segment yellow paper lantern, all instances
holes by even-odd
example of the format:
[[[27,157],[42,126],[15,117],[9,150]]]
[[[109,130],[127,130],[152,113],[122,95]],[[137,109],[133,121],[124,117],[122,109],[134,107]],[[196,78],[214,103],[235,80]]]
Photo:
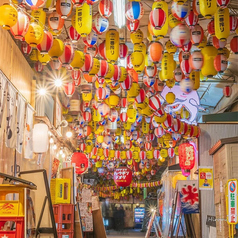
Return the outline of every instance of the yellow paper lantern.
[[[160,124],[164,122],[167,118],[167,114],[166,113],[160,117],[156,116],[154,116],[155,123],[156,122]]]
[[[128,75],[127,70],[125,67],[121,66],[120,65],[121,73],[119,80],[120,83],[124,82],[127,76]]]
[[[85,37],[91,32],[92,28],[92,6],[86,3],[85,3],[80,7],[76,7],[75,28],[76,30],[82,37]]]
[[[207,37],[204,35],[202,40],[198,46],[196,46],[200,49],[204,48],[207,44]]]
[[[215,0],[199,0],[199,4],[200,12],[204,17],[209,19],[210,18],[215,14],[217,7],[217,1]]]
[[[173,54],[177,51],[177,47],[173,44],[172,43],[170,40],[168,40],[165,45],[166,49],[167,50],[169,54]]]
[[[114,63],[116,62],[119,56],[119,33],[114,29],[110,29],[106,34],[106,57],[109,62]]]
[[[90,102],[92,99],[92,92],[88,93],[82,93],[82,98],[84,102]]]
[[[177,182],[177,181],[182,180],[187,180],[187,176],[186,178],[183,174],[182,176],[182,173],[180,173],[176,174],[174,177],[173,175],[172,182],[172,186],[175,190]]]
[[[143,32],[139,29],[136,31],[131,33],[130,36],[131,42],[134,44],[140,44],[143,40]]]
[[[229,37],[230,33],[230,17],[229,10],[228,8],[224,8],[219,7],[216,11],[214,16],[215,30],[215,35],[219,40],[224,41]]]
[[[29,56],[30,60],[34,62],[37,61],[38,61],[38,50],[36,49],[32,49],[32,50]]]
[[[146,150],[146,155],[147,159],[153,159],[154,158],[153,153],[153,151],[151,150],[147,151]]]
[[[60,57],[63,54],[64,50],[64,45],[63,41],[62,41],[59,39],[54,39],[53,42],[53,44],[51,48],[48,53],[51,57],[53,60],[57,60],[59,56]]]
[[[0,6],[0,26],[2,26],[2,28],[8,30],[17,23],[18,17],[18,13],[16,9],[12,5],[6,4],[2,4],[4,5]]]
[[[165,162],[165,158],[164,157],[160,157],[159,159],[162,163]]]
[[[176,64],[173,58],[173,55],[171,55],[168,53],[164,53],[161,64],[161,75],[162,79],[172,79],[174,78],[174,74],[173,71],[175,70]]]
[[[167,103],[171,104],[174,103],[174,102],[176,98],[174,94],[175,93],[170,92],[166,94],[166,99]]]
[[[168,152],[167,149],[161,149],[160,154],[161,157],[166,158],[168,156]]]
[[[175,84],[175,79],[168,79],[166,82],[166,86],[170,88],[174,88],[173,87]]]
[[[132,123],[128,121],[124,123],[124,129],[126,130],[130,130],[131,129],[131,125]]]
[[[171,28],[173,28],[179,24],[181,24],[181,21],[180,21],[172,14],[169,15],[168,23]]]
[[[89,73],[90,76],[93,76],[97,74],[100,68],[100,62],[97,58],[93,58],[93,66],[90,72]]]
[[[145,59],[144,59],[141,65],[137,67],[135,66],[133,66],[133,67],[137,74],[138,72],[138,74],[142,73],[145,67]]]
[[[111,94],[113,95],[110,95],[109,99],[109,103],[112,107],[116,107],[119,103],[120,99],[117,95]]]
[[[139,44],[135,44],[133,48],[133,52],[139,52],[143,54],[145,57],[146,53],[146,46],[143,42]]]
[[[100,160],[95,163],[96,168],[101,168],[102,166],[102,161]]]
[[[203,66],[201,70],[201,72],[204,76],[209,77],[215,76],[217,73],[217,72],[214,66],[214,59],[216,56],[218,52],[216,48],[213,46],[209,45],[205,47],[201,50],[201,54],[202,53],[204,58],[204,62]]]
[[[32,17],[30,22],[38,22],[41,26],[42,27],[46,26],[45,25],[46,17],[46,12],[42,9],[35,9],[31,11],[31,15]]]
[[[70,65],[75,69],[79,69],[84,65],[85,61],[85,57],[83,52],[76,50],[74,52],[74,57]]]
[[[152,60],[150,60],[150,58],[148,54],[146,54],[145,59],[145,65],[146,67],[150,66],[154,66],[154,64]]]
[[[147,124],[145,120],[142,121],[141,129],[143,133],[144,134],[150,133],[149,132],[150,128],[150,124],[148,122]]]
[[[43,54],[38,51],[38,59],[40,63],[41,61],[42,65],[47,65],[47,63],[51,60],[51,56],[50,58],[49,54]]]
[[[135,98],[139,95],[140,89],[140,87],[138,83],[137,82],[133,82],[131,87],[128,92],[129,97],[134,98]]]
[[[126,151],[121,151],[120,156],[122,160],[126,159]]]
[[[143,53],[139,52],[133,52],[131,55],[131,64],[132,62],[133,66],[138,67],[142,64],[144,60],[144,56]]]
[[[50,7],[52,7],[53,0],[46,0],[43,10],[46,12],[48,12]]]
[[[193,90],[195,90],[199,89],[200,85],[200,72],[198,71],[192,71],[189,76],[190,79],[193,80],[194,84]]]
[[[32,47],[36,48],[38,44],[40,44],[42,41],[44,36],[44,32],[42,27],[34,22],[30,24],[27,32],[25,36],[25,41]]]

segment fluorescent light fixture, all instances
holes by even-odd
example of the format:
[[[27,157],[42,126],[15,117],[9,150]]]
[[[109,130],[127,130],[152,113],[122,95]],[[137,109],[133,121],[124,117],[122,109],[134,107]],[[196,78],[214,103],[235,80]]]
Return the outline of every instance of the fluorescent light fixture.
[[[125,0],[113,0],[113,5],[114,19],[115,25],[119,27],[119,29],[123,28],[125,25]]]

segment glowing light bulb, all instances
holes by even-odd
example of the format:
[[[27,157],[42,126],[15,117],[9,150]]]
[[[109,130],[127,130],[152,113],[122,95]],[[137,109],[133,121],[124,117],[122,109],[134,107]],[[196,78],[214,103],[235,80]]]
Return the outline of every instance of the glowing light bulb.
[[[55,150],[57,149],[57,145],[55,143],[53,146],[54,151]]]
[[[73,132],[70,131],[66,132],[66,136],[67,138],[71,138],[72,137],[72,133]]]
[[[54,143],[54,139],[51,137],[49,141],[51,145],[52,144]]]
[[[41,88],[38,90],[38,94],[42,96],[46,95],[46,89],[45,88]]]
[[[61,87],[63,83],[62,84],[62,79],[58,78],[56,79],[55,79],[54,83],[56,87]]]

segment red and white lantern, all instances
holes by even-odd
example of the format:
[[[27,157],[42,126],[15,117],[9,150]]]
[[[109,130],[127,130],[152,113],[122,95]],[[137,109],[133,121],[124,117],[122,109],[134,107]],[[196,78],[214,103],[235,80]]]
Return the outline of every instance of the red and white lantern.
[[[222,54],[218,54],[214,59],[214,66],[217,72],[218,71],[220,73],[222,73],[227,69],[228,63],[227,57]]]
[[[146,158],[146,152],[144,151],[140,151],[139,156],[141,160],[145,160]]]
[[[156,76],[157,70],[157,69],[156,65],[151,65],[153,66],[146,66],[145,69],[145,73],[148,77],[152,78]]]
[[[230,97],[232,93],[232,89],[231,86],[225,86],[223,89],[223,95],[226,97]]]
[[[173,158],[175,154],[174,152],[174,148],[169,148],[168,151],[168,156],[171,158]]]
[[[140,89],[139,95],[135,98],[135,101],[138,103],[143,103],[146,97],[146,93],[144,89]]]
[[[102,87],[100,87],[96,89],[96,95],[99,101],[100,100],[104,100],[106,96],[106,92],[104,88]]]
[[[161,105],[160,98],[156,95],[154,96],[152,96],[149,100],[149,106],[152,110],[157,111],[161,109]]]
[[[71,0],[74,6],[77,7],[81,7],[85,1],[86,0]]]
[[[109,26],[109,20],[101,16],[100,14],[96,14],[93,18],[92,28],[96,33],[100,35],[107,31],[107,30]]]
[[[204,32],[202,27],[198,24],[194,26],[191,30],[191,41],[193,45],[198,46],[201,42],[203,40]]]
[[[126,9],[126,14],[125,14],[127,19],[130,21],[134,22],[135,20],[139,20],[143,17],[144,13],[144,10],[142,2],[138,2],[134,1],[132,2],[128,2],[125,7]]]
[[[51,29],[55,32],[60,32],[62,29],[64,25],[64,19],[62,18],[61,17],[57,12],[54,12],[50,14],[48,18],[48,24]]]
[[[44,34],[43,39],[40,44],[37,45],[37,49],[39,50],[41,54],[47,54],[48,52],[51,48],[53,44],[53,36],[50,32],[46,31],[44,31]]]
[[[111,0],[101,0],[98,6],[99,13],[104,17],[107,18],[109,18],[112,13],[113,9],[113,4]]]
[[[27,43],[28,42],[22,41],[21,45],[21,49],[24,55],[29,55],[31,53],[32,49],[32,47]]]
[[[76,87],[80,85],[81,81],[81,71],[79,70],[72,70],[71,73],[71,77],[73,80]]]
[[[184,24],[180,24],[173,28],[170,34],[170,41],[177,47],[181,47],[187,45],[190,41],[190,29]]]
[[[42,72],[42,71],[44,67],[41,62],[37,61],[34,65],[34,69],[38,72]]]
[[[126,187],[130,185],[132,180],[132,172],[129,168],[122,166],[120,167],[115,169],[114,172],[114,181],[117,186],[122,187]]]
[[[237,27],[238,27],[238,20],[237,16],[230,16],[230,31],[232,32],[236,31]]]
[[[137,31],[139,29],[140,21],[138,20],[134,21],[134,22],[127,20],[126,24],[128,31],[132,32],[130,33]]]
[[[67,19],[67,17],[71,14],[73,6],[73,5],[71,1],[72,0],[57,0],[56,3],[56,10],[59,15],[61,15],[62,20],[63,19]]]
[[[61,62],[63,67],[65,67],[69,65],[73,59],[74,55],[74,50],[72,46],[68,44],[66,45],[65,45],[63,54],[59,57],[59,59]]]
[[[236,54],[238,54],[238,36],[234,36],[230,42],[230,47],[232,51]]]
[[[81,36],[76,30],[73,26],[70,26],[69,31],[68,29],[69,36],[72,42],[72,43],[76,43],[80,38]]]
[[[124,59],[127,55],[128,53],[128,48],[126,44],[125,43],[121,43],[119,46],[119,55],[120,59]]]
[[[221,49],[225,47],[227,43],[227,39],[226,39],[223,41],[219,40],[215,35],[212,37],[212,40],[213,46],[217,48],[217,49]]]
[[[215,25],[214,20],[212,20],[208,23],[207,27],[208,33],[213,36],[215,35]]]
[[[89,73],[91,71],[93,64],[93,58],[90,54],[86,54],[85,57],[85,62],[82,68],[81,69],[83,73]]]
[[[182,3],[176,2],[173,1],[171,8],[171,11],[174,17],[175,17],[180,21],[188,16],[190,12],[190,2],[187,2],[187,1],[181,4]]]
[[[64,89],[66,96],[70,97],[74,94],[75,90],[75,87],[74,82],[69,82],[64,85]]]
[[[226,8],[230,2],[230,0],[217,0],[217,5],[222,8]]]
[[[122,108],[126,108],[127,106],[127,98],[122,98],[120,101],[120,105]]]
[[[194,167],[195,163],[195,151],[193,145],[192,145],[188,143],[182,143],[184,144],[180,144],[178,149],[179,157],[179,164],[181,168],[182,169],[186,170],[190,170]]]
[[[156,137],[161,138],[165,133],[164,129],[160,126],[156,128],[155,127],[154,133]]]
[[[132,79],[130,75],[127,75],[127,76],[124,82],[120,83],[120,87],[125,90],[129,90],[131,87],[132,83]]]
[[[100,60],[100,67],[97,75],[98,75],[99,78],[104,78],[105,74],[106,75],[108,71],[108,64],[106,60]]]
[[[90,112],[86,111],[85,112],[84,111],[82,115],[85,122],[90,122],[92,118],[92,116]]]
[[[160,8],[156,8],[154,9],[150,12],[149,19],[150,22],[152,27],[154,27],[156,29],[160,30],[163,26],[165,24],[166,18],[166,14],[164,10]]]
[[[174,72],[174,79],[177,81],[175,82],[179,82],[185,77],[180,67],[179,67],[175,69]]]
[[[181,69],[185,76],[189,76],[190,72],[191,74],[192,69],[189,63],[189,59],[185,59],[184,61],[183,59],[180,65]]]
[[[85,45],[90,46],[92,46],[96,44],[97,42],[98,35],[93,31],[90,31],[92,32],[85,37],[83,37],[83,41]]]
[[[127,113],[126,112],[122,112],[120,115],[120,118],[121,122],[126,122],[128,119]]]
[[[198,22],[198,14],[197,16],[193,10],[191,10],[190,13],[185,19],[186,24],[191,28],[191,27],[195,26]]]
[[[105,39],[103,42],[99,44],[98,48],[98,52],[99,54],[103,59],[107,60],[106,57],[106,50]]]

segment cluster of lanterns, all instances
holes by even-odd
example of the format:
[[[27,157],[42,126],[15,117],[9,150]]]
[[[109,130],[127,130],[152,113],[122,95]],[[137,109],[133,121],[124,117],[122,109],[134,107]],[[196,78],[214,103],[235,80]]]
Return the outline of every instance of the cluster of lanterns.
[[[154,1],[149,17],[147,38],[150,42],[147,48],[144,42],[144,34],[139,28],[141,19],[144,14],[143,4],[139,1],[129,1],[126,5],[125,15],[127,19],[126,25],[133,45],[133,52],[129,53],[127,45],[120,40],[118,31],[114,29],[109,29],[109,19],[113,10],[113,3],[109,0],[56,0],[56,10],[47,15],[48,22],[46,31],[46,13],[53,2],[49,0],[25,1],[19,1],[14,6],[6,4],[0,7],[0,25],[5,29],[10,30],[15,39],[22,41],[22,50],[35,64],[34,69],[39,72],[49,63],[52,70],[67,71],[71,78],[64,86],[65,93],[70,99],[69,105],[65,105],[64,113],[78,137],[79,143],[79,150],[90,158],[90,166],[102,176],[107,179],[113,179],[115,169],[121,164],[126,165],[129,170],[133,172],[131,177],[138,179],[145,177],[149,180],[155,175],[157,170],[166,160],[182,153],[180,147],[181,140],[198,137],[200,133],[198,126],[186,123],[182,120],[189,117],[189,112],[182,108],[178,114],[166,110],[165,105],[175,103],[176,97],[171,91],[164,98],[160,95],[165,85],[170,88],[174,87],[175,83],[179,83],[182,91],[186,94],[198,89],[200,85],[200,78],[212,77],[226,70],[230,51],[226,48],[227,39],[231,32],[237,32],[238,22],[236,16],[230,15],[227,5],[230,1],[210,0],[193,0],[192,8],[189,1],[173,1],[171,5],[171,14],[169,14],[169,4],[164,1]],[[72,97],[85,79],[95,90],[83,91],[81,98],[76,99]],[[211,19],[206,28],[213,40],[208,41],[204,33],[204,29],[199,25],[199,17],[200,13],[204,18]],[[59,39],[66,19],[71,16],[71,24],[68,30],[69,39],[63,41]],[[238,54],[238,36],[234,36],[229,45],[234,54]],[[169,27],[171,28],[170,38],[163,46],[159,40],[168,34]],[[78,50],[75,45],[81,37],[85,46],[83,51]],[[122,67],[117,64],[118,59],[126,59],[127,67]],[[97,36],[106,33],[106,40],[99,44]],[[98,12],[93,15],[91,6],[98,2]],[[179,47],[179,67],[174,56]],[[139,76],[143,76],[143,86],[139,85],[138,80]],[[228,97],[231,92],[226,88],[223,93]],[[32,9],[30,18],[25,9]],[[71,15],[74,6],[76,15]]]

